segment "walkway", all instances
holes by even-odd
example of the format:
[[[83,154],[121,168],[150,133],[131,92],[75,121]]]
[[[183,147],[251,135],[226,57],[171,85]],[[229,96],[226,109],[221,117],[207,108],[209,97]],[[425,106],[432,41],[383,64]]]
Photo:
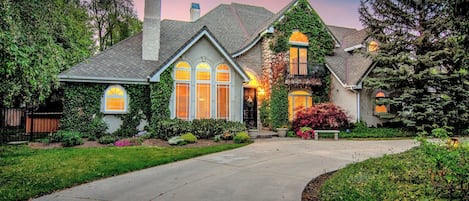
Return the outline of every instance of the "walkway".
[[[141,201],[145,200],[196,201],[237,201],[252,200],[261,201],[300,200],[302,191],[306,184],[314,177],[326,172],[338,169],[350,163],[364,160],[371,157],[377,157],[387,154],[401,152],[417,145],[412,140],[372,141],[350,141],[346,140],[334,141],[317,141],[281,138],[259,139],[253,144],[239,149],[218,153],[147,169],[140,171],[93,182],[62,191],[36,199],[37,200],[71,200],[75,201],[104,200],[128,200]]]

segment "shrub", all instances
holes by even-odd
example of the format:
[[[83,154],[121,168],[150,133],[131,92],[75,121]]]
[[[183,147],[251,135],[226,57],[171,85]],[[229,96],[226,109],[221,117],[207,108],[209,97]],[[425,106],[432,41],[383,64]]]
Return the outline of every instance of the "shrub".
[[[137,129],[133,128],[129,128],[128,127],[124,128],[120,128],[112,134],[115,136],[124,137],[131,137],[135,135],[136,133],[137,135]]]
[[[53,133],[52,134],[50,137],[50,142],[62,142],[62,141],[64,137],[65,133],[69,132],[70,131],[61,130],[57,131],[59,132]]]
[[[183,139],[179,136],[175,136],[171,138],[168,141],[169,144],[172,145],[184,145],[188,143],[183,140],[185,139]]]
[[[191,133],[187,133],[181,136],[181,137],[185,142],[189,143],[193,143],[197,142],[197,137]]]
[[[249,135],[245,132],[240,132],[236,134],[234,138],[234,142],[240,144],[238,143],[243,143],[250,142],[250,140],[251,140]]]
[[[96,141],[97,139],[97,137],[93,135],[89,136],[88,137],[88,141]]]
[[[450,134],[446,129],[442,128],[435,128],[437,129],[433,129],[431,132],[434,137],[439,138],[448,138],[449,134]]]
[[[224,132],[227,122],[226,120],[206,119],[196,119],[192,121],[192,133],[200,139],[208,139],[218,134],[222,134]]]
[[[215,135],[213,139],[213,141],[218,142],[220,142],[222,139],[222,135]]]
[[[81,139],[81,135],[79,132],[71,131],[65,131],[62,136],[62,145],[65,147],[70,147],[83,144],[84,143],[82,137]]]
[[[341,108],[330,103],[321,104],[315,105],[311,108],[307,108],[298,112],[297,113],[293,121],[293,129],[296,131],[302,127],[309,127],[315,129],[337,129],[344,128],[349,125],[349,119]]]
[[[136,138],[131,138],[118,140],[113,144],[116,146],[121,147],[128,146],[132,146],[141,145],[142,143],[142,139],[140,138],[134,137]]]
[[[286,87],[282,82],[283,81],[278,81],[280,82],[274,84],[272,88],[271,100],[270,105],[270,110],[271,126],[275,129],[288,124],[289,119],[288,108],[288,91]]]
[[[297,136],[294,131],[288,131],[286,136],[289,137],[297,137]]]
[[[301,127],[297,132],[296,134],[303,139],[315,138],[314,137],[314,130],[312,128],[308,127]]]
[[[88,126],[83,128],[84,129],[80,129],[81,132],[86,134],[88,136],[96,136],[94,137],[99,138],[102,136],[106,134],[106,130],[108,129],[108,125],[105,123],[101,117],[94,117],[91,121]]]
[[[191,132],[191,123],[188,121],[186,121],[178,119],[167,119],[169,120],[165,120],[159,121],[156,125],[156,129],[153,131],[155,135],[155,137],[163,140],[167,140],[171,138],[172,137],[179,135],[180,133],[184,133]]]
[[[100,137],[98,141],[101,144],[112,144],[117,141],[117,138],[111,135],[105,135],[101,137]]]
[[[269,102],[268,100],[264,100],[261,105],[259,109],[259,114],[261,123],[263,127],[269,127],[270,125],[270,109]]]

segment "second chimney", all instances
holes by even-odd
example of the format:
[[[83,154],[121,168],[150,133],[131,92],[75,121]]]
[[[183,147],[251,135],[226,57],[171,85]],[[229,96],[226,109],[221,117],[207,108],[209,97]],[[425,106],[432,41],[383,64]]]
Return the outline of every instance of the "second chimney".
[[[200,4],[196,3],[192,3],[191,6],[190,11],[191,21],[193,22],[197,20],[200,16]]]
[[[161,0],[145,0],[145,4],[143,28],[142,49],[142,60],[150,60],[155,61],[159,60],[160,38],[160,26]]]

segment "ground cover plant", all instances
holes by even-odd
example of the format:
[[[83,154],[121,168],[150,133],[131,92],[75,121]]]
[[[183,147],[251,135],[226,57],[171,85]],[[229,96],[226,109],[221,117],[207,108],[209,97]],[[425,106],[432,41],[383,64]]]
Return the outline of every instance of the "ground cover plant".
[[[322,201],[335,200],[469,200],[469,143],[445,143],[450,142],[444,139],[439,143],[433,143],[423,142],[421,146],[399,154],[385,156],[381,158],[370,159],[363,162],[352,164],[340,170],[336,173],[322,185],[320,192],[320,197]]]
[[[39,149],[32,149],[25,146],[0,146],[0,200],[26,200],[30,198],[50,193],[54,191],[98,179],[155,166],[202,155],[237,148],[246,144],[223,144],[214,146],[193,148],[170,148],[139,146],[121,147],[89,148]]]
[[[347,130],[343,130],[339,133],[339,137],[342,138],[385,138],[406,137],[414,137],[416,136],[415,132],[406,131],[402,129],[396,128],[381,127],[375,128],[371,128],[367,126],[364,122],[359,122],[354,125],[354,128],[348,130],[350,131],[348,133]],[[329,137],[333,137],[332,133]]]

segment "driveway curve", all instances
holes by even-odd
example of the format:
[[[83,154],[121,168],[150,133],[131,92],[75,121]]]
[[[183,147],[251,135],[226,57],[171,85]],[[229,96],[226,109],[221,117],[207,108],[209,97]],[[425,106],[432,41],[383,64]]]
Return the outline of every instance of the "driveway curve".
[[[417,145],[414,140],[358,141],[341,140],[337,141],[317,141],[281,138],[261,139],[250,145],[242,148],[213,154],[138,171],[85,184],[48,195],[35,199],[39,201],[62,200],[81,201],[98,200],[147,201],[151,200],[178,201],[249,201],[278,201],[283,200],[288,201],[301,200],[301,194],[304,187],[311,179],[324,173],[341,168],[350,163],[361,161],[373,157],[405,151]]]

